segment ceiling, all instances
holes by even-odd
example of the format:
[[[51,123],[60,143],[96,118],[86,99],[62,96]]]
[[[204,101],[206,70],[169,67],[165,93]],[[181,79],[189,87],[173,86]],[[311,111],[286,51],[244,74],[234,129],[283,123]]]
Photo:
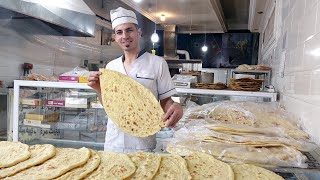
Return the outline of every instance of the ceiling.
[[[139,0],[142,2],[136,2],[133,0],[102,0],[104,6],[112,9],[123,5],[132,8],[155,23],[164,25],[167,24],[171,25],[173,24],[177,25],[178,33],[223,33],[232,30],[249,30],[252,32],[258,32],[266,5],[269,0]],[[160,20],[160,15],[165,15],[166,19],[164,22]]]
[[[122,1],[154,22],[158,24],[173,24],[178,25],[179,32],[186,32],[184,33],[193,32],[210,32],[221,33],[227,31],[223,18],[223,14],[219,0],[143,0],[139,3],[137,3],[132,0],[122,0]],[[160,19],[160,17],[163,13],[167,19],[163,23]]]

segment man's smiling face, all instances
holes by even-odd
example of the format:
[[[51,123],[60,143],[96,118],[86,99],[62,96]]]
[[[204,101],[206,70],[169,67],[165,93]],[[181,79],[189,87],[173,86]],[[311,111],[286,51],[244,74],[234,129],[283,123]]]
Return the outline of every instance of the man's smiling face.
[[[115,40],[121,48],[121,49],[125,51],[129,51],[136,50],[138,47],[139,43],[139,39],[141,34],[140,30],[135,24],[131,23],[125,23],[117,26],[114,30],[115,34],[114,36]]]

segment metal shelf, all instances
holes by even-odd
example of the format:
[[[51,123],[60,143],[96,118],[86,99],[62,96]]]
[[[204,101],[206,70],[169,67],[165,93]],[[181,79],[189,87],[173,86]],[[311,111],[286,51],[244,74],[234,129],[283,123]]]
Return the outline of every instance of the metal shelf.
[[[91,148],[97,150],[103,150],[104,148],[104,143],[99,143],[90,141],[78,141],[68,140],[54,139],[50,139],[46,138],[48,139],[36,139],[30,142],[29,144],[51,144],[58,147],[68,147],[77,148],[86,147]]]
[[[60,82],[42,81],[34,81],[18,80],[14,80],[14,85],[17,86],[37,87],[41,87],[58,88],[62,88],[79,89],[93,89],[90,87],[85,83],[76,83],[64,82]]]
[[[204,89],[186,88],[176,88],[177,92],[180,93],[190,94],[209,95],[215,95],[234,96],[242,96],[257,97],[261,97],[270,98],[272,102],[273,101],[277,101],[277,93],[263,92],[259,91],[257,92],[245,91],[241,91],[223,90],[214,90]]]

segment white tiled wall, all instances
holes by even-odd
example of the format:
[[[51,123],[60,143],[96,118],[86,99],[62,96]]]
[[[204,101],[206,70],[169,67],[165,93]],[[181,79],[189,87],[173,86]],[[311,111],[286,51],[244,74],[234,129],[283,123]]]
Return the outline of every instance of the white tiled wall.
[[[100,31],[96,30],[95,37],[65,37],[42,35],[37,35],[30,33],[31,29],[27,30],[24,32],[18,32],[13,29],[1,26],[0,27],[0,80],[4,81],[7,85],[11,85],[14,79],[18,79],[23,74],[22,65],[24,63],[32,63],[33,67],[32,72],[48,76],[57,75],[69,71],[80,64],[82,60],[86,59],[94,61],[101,61],[99,60],[109,61],[118,56],[122,53],[120,48],[115,45],[109,46],[100,46]]]
[[[274,52],[274,58],[267,58],[267,52],[261,51],[260,54],[260,63],[270,65],[273,67],[273,77],[272,82],[276,87],[280,95],[280,100],[287,110],[297,116],[301,121],[303,125],[317,143],[320,144],[320,4],[318,0],[276,0],[276,11],[277,13],[275,17],[277,24],[274,34],[278,34],[275,39],[276,44],[273,48]],[[280,75],[279,70],[282,56],[284,57],[285,65],[283,77]]]

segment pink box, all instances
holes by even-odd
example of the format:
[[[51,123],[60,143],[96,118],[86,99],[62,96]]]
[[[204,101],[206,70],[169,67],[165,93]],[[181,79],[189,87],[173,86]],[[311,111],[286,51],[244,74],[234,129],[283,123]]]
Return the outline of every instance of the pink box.
[[[75,76],[59,76],[59,81],[68,82],[76,82],[76,84],[79,80],[79,77]]]
[[[46,104],[47,106],[58,107],[65,107],[65,101],[63,100],[46,100]]]

